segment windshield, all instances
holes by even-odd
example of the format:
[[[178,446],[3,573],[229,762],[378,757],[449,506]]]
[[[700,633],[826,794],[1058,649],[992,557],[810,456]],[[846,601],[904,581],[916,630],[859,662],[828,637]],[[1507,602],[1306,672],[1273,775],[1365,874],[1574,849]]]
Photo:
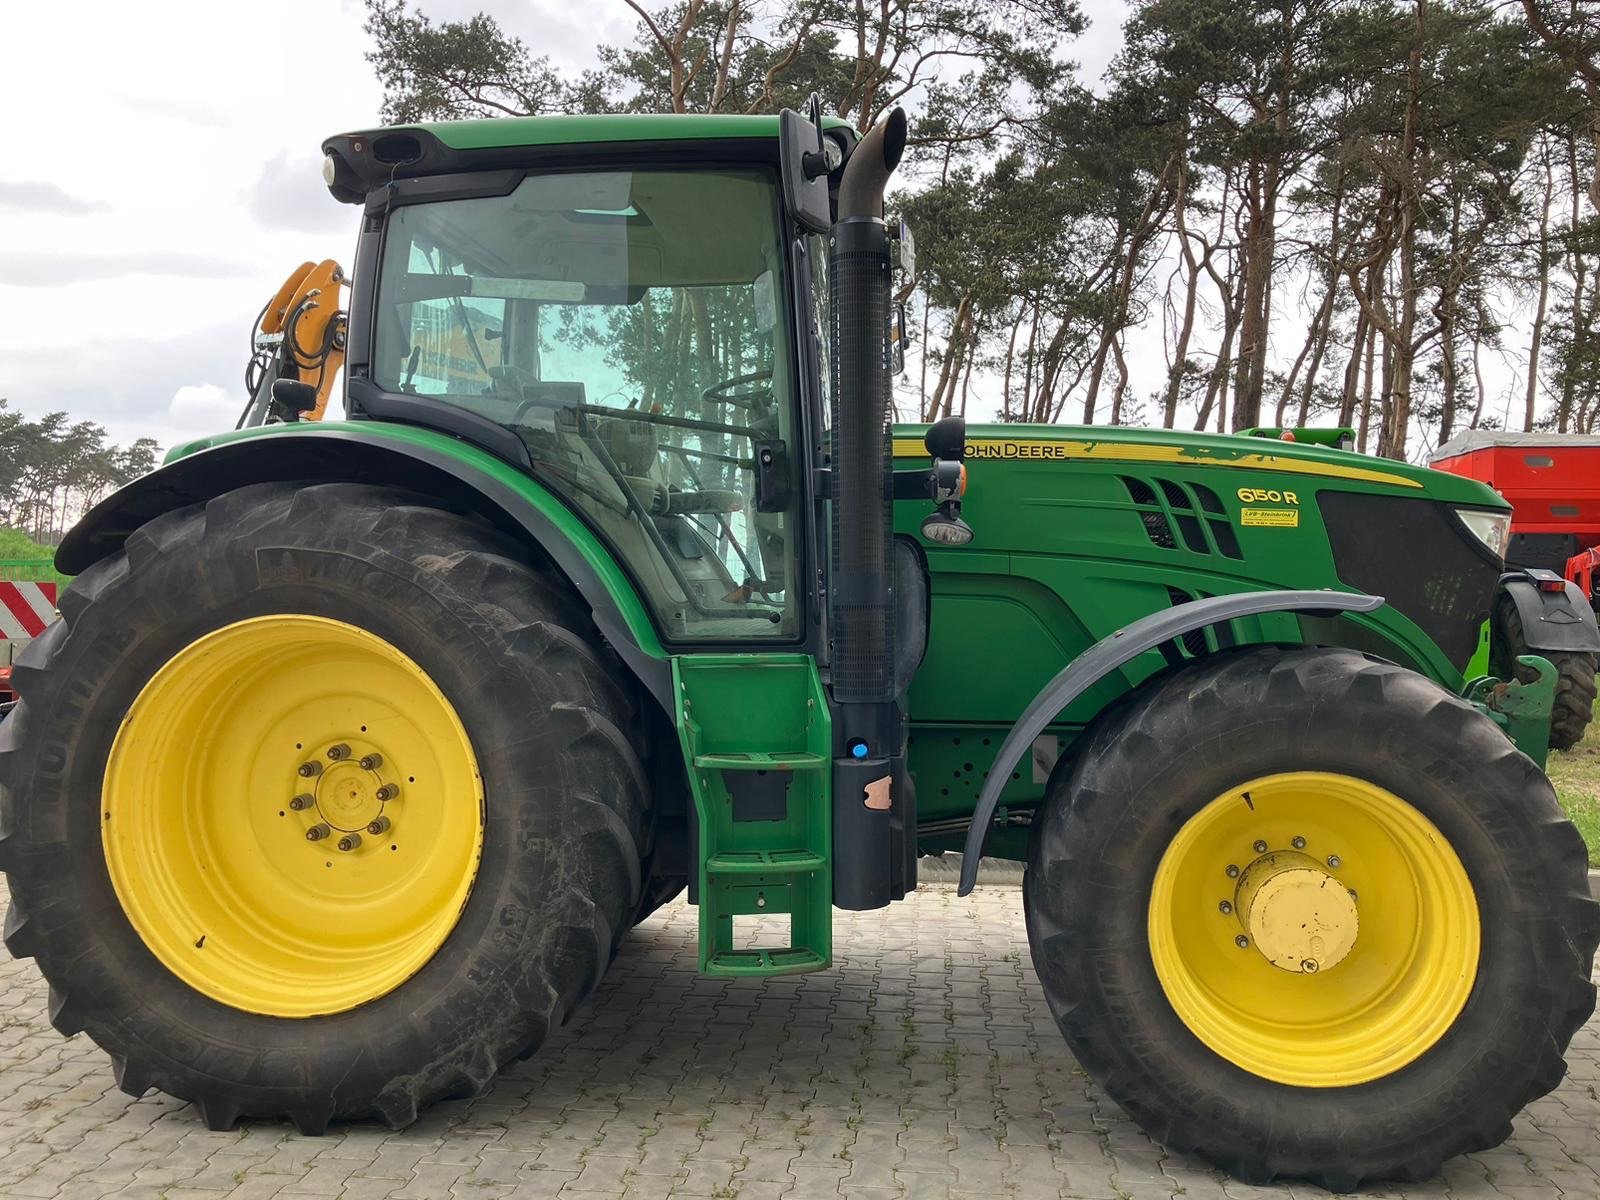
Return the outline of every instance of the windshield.
[[[398,208],[389,220],[378,292],[373,374],[380,387],[466,408],[512,429],[528,447],[537,476],[561,493],[609,542],[645,592],[669,638],[795,637],[799,627],[794,578],[793,422],[776,187],[771,173],[762,169],[640,170],[530,174],[507,196],[444,201]]]

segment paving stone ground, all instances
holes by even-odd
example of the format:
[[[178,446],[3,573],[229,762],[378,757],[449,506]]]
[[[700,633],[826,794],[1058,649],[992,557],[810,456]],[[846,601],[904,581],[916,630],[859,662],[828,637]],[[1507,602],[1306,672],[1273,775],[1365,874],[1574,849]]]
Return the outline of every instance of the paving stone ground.
[[[188,1105],[153,1094],[135,1102],[115,1089],[106,1058],[83,1036],[62,1040],[48,1025],[46,989],[33,965],[0,956],[0,1198],[195,1200],[339,1197],[349,1200],[528,1197],[647,1200],[672,1196],[751,1200],[853,1198],[1069,1197],[1081,1200],[1245,1200],[1326,1195],[1306,1184],[1262,1189],[1232,1182],[1196,1160],[1164,1153],[1091,1084],[1063,1046],[1029,964],[1017,888],[983,888],[967,900],[934,886],[882,913],[835,915],[835,967],[828,972],[763,982],[709,980],[696,975],[694,909],[676,903],[635,930],[597,992],[539,1055],[507,1069],[489,1093],[477,1100],[440,1104],[406,1132],[355,1124],[312,1139],[272,1123],[212,1134]],[[1600,1197],[1600,1024],[1592,1023],[1576,1038],[1567,1082],[1518,1118],[1514,1138],[1493,1152],[1456,1159],[1434,1182],[1372,1191],[1386,1197],[1537,1198]]]

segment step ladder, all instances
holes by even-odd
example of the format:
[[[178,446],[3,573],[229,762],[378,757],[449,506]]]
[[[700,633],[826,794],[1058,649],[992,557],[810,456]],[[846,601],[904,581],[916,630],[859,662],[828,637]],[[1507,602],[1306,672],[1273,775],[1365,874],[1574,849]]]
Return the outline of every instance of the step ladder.
[[[717,654],[676,656],[672,661],[677,725],[690,780],[698,845],[699,969],[707,975],[727,977],[768,977],[822,969],[831,965],[831,720],[815,664],[809,656],[790,654]],[[741,949],[734,919],[789,914],[789,945]]]

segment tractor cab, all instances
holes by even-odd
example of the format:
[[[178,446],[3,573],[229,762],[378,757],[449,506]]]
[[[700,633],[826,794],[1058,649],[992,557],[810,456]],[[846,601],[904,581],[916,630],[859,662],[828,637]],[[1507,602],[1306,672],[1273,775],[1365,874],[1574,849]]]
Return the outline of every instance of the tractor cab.
[[[468,438],[524,466],[588,522],[630,574],[666,641],[705,644],[805,644],[820,626],[813,511],[806,484],[825,463],[828,315],[826,230],[829,174],[837,178],[857,136],[841,123],[802,122],[797,144],[746,135],[773,122],[706,118],[703,139],[684,142],[683,127],[650,118],[620,118],[632,135],[575,166],[549,128],[587,125],[587,118],[539,118],[549,160],[509,170],[485,170],[485,156],[470,147],[471,125],[329,139],[326,173],[335,194],[360,192],[366,208],[352,304],[347,406],[352,416],[428,425]],[[823,214],[809,229],[790,220],[784,156],[813,155]]]

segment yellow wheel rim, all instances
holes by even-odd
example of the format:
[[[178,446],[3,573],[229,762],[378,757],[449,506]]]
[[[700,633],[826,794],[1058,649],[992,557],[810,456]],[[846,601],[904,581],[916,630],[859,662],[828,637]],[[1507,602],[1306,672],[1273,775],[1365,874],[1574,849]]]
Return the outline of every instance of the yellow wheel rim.
[[[424,966],[454,928],[470,892],[482,848],[482,784],[468,735],[452,705],[417,664],[385,640],[352,625],[320,617],[282,614],[245,620],[205,635],[170,659],[137,695],[116,737],[105,772],[102,811],[103,846],[113,887],[134,929],[160,961],[191,988],[234,1008],[277,1017],[300,1018],[348,1010],[387,994]]]
[[[1230,1062],[1263,1078],[1300,1087],[1344,1087],[1387,1076],[1415,1060],[1438,1042],[1462,1011],[1476,978],[1480,948],[1479,914],[1474,893],[1462,863],[1439,830],[1417,809],[1387,790],[1355,777],[1300,771],[1253,779],[1211,801],[1184,824],[1157,866],[1148,913],[1148,936],[1156,974],[1176,1014],[1205,1045]]]

